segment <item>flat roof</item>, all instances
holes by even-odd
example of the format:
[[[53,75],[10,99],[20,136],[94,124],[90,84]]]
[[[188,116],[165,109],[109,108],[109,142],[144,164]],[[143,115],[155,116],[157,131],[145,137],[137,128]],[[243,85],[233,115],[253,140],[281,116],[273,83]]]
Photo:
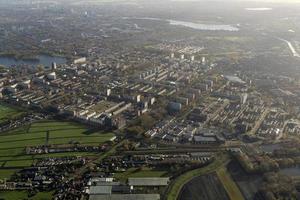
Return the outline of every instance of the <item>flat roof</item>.
[[[90,190],[89,194],[111,194],[112,188],[112,186],[103,185],[101,186],[92,186],[91,185]]]
[[[224,76],[225,78],[231,82],[239,83],[244,84],[246,83],[238,77],[236,76],[231,76],[227,75],[229,76]]]
[[[198,136],[194,136],[194,141],[199,142],[215,142],[216,140],[216,138],[214,137],[210,137]]]
[[[164,186],[168,185],[169,181],[169,178],[167,177],[163,178],[159,177],[154,177],[152,178],[128,178],[128,184],[132,186]]]
[[[158,194],[114,194],[110,195],[90,195],[89,200],[160,200],[160,195]]]

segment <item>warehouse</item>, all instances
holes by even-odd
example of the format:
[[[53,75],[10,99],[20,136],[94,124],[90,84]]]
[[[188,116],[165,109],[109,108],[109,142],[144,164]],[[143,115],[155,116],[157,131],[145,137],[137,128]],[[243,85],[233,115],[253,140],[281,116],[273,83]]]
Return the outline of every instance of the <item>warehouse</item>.
[[[169,182],[169,178],[128,178],[128,184],[131,186],[167,186]]]

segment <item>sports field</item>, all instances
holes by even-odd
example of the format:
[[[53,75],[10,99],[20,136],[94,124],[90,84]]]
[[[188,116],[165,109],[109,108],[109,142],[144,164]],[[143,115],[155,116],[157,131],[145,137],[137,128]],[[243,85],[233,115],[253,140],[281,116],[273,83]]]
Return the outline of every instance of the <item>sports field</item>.
[[[103,143],[111,139],[114,135],[113,133],[93,132],[89,131],[85,126],[71,122],[46,121],[42,122],[39,122],[19,128],[9,132],[0,134],[0,179],[3,178],[8,178],[14,171],[13,169],[18,170],[18,168],[31,166],[31,165],[35,159],[46,157],[55,157],[83,155],[88,156],[94,156],[94,153],[81,152],[67,153],[61,153],[37,155],[25,155],[25,148],[28,146],[44,145],[46,142],[46,132],[49,131],[49,139],[48,144],[67,144],[71,142],[79,142],[80,144],[91,145],[98,145]],[[1,167],[9,167],[14,168],[9,170],[5,169],[1,169]]]

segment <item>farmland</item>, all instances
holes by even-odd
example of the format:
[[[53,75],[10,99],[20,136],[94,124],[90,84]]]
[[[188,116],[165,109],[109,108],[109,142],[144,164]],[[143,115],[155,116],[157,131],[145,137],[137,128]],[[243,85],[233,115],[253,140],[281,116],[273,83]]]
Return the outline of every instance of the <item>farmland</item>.
[[[245,200],[252,200],[254,197],[259,200],[263,200],[265,198],[257,195],[256,194],[261,186],[262,184],[262,177],[258,175],[250,175],[243,171],[242,167],[237,163],[235,162],[230,162],[228,166],[228,170],[239,188],[243,195]]]
[[[179,198],[181,200],[200,200],[198,199],[205,200],[229,200],[229,198],[216,173],[213,173],[201,176],[200,176],[193,179],[187,184],[183,187],[182,191]]]
[[[227,169],[227,165],[230,159],[228,155],[224,154],[218,154],[213,162],[208,165],[207,166],[190,171],[180,176],[174,180],[168,190],[168,200],[178,199],[183,200],[192,199],[211,200],[218,199],[245,200],[240,190],[232,178],[230,174]]]
[[[7,171],[3,168],[11,168],[16,170],[25,167],[31,166],[34,160],[41,158],[48,157],[79,156],[94,156],[96,153],[79,152],[43,154],[39,155],[25,155],[25,151],[24,151],[27,146],[31,146],[44,145],[46,142],[46,132],[49,132],[48,144],[53,145],[73,143],[74,142],[86,145],[94,145],[96,146],[105,142],[111,139],[114,135],[113,133],[93,132],[89,131],[86,127],[75,123],[70,122],[48,121],[42,121],[44,122],[39,122],[4,133],[0,134],[0,163],[2,168],[0,171],[0,178],[8,178],[13,172],[13,170]]]
[[[217,174],[219,179],[223,185],[227,193],[230,198],[230,199],[239,200],[244,200],[244,198],[236,184],[232,179],[228,171],[226,166],[223,167],[217,170]]]
[[[195,177],[203,175],[214,172],[219,168],[223,166],[223,164],[227,162],[228,158],[229,157],[225,154],[219,154],[221,155],[217,155],[214,161],[207,166],[196,169],[188,172],[180,176],[173,181],[169,187],[168,191],[168,195],[167,199],[170,200],[176,200],[178,197],[184,185],[189,182],[189,181]]]

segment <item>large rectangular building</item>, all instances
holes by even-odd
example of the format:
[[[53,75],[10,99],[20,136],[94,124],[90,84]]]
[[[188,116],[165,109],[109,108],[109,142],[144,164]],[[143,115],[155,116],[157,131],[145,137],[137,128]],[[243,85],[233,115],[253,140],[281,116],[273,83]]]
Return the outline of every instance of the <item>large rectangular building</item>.
[[[114,194],[110,195],[90,195],[89,200],[160,200],[160,195],[158,194]]]
[[[128,184],[131,186],[167,186],[169,182],[169,178],[128,178]]]

